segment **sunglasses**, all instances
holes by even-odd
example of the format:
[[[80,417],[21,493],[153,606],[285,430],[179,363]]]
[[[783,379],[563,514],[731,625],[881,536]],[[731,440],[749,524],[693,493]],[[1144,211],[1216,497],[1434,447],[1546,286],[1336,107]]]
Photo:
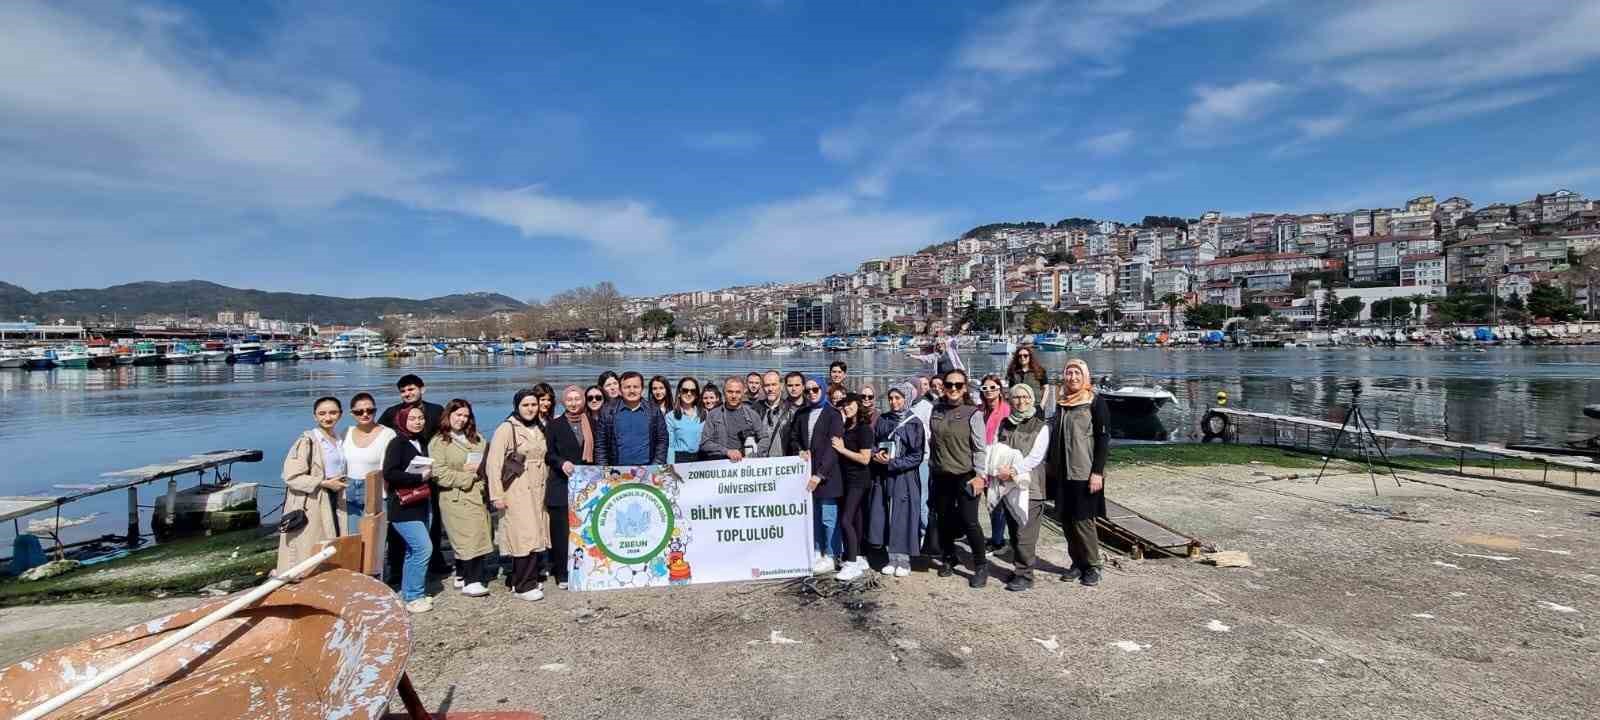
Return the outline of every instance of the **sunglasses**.
[[[375,414],[375,409],[371,408],[367,408],[363,409],[352,409],[352,414],[359,416],[369,416]]]
[[[821,394],[821,387],[811,387],[806,389],[806,392],[810,394]]]
[[[956,390],[963,389],[967,386],[965,382],[945,382],[946,390]]]
[[[1001,389],[997,386],[982,386],[982,391],[987,393],[992,392],[997,392]]]
[[[1009,398],[1014,402],[1020,402],[1024,400],[1031,400],[1031,396],[1021,395],[1013,395]]]
[[[700,391],[694,388],[684,388],[679,391],[680,394],[687,394],[691,395],[696,394]]]
[[[871,400],[875,399],[875,394],[863,394],[862,397],[866,400]]]
[[[586,397],[587,402],[603,402],[604,399],[603,396],[595,395],[591,395]]]

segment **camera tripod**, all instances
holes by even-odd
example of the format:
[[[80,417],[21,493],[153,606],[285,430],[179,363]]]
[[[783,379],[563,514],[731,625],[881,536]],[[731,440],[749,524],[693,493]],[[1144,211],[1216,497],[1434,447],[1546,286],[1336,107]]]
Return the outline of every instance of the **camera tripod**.
[[[1370,424],[1366,419],[1357,401],[1353,400],[1348,407],[1344,420],[1341,424],[1325,457],[1322,467],[1314,484],[1319,484],[1333,455],[1336,451],[1347,430],[1359,434],[1356,440],[1369,473],[1375,496],[1379,493],[1368,443],[1376,449],[1396,483],[1397,487],[1402,486],[1385,451]]]

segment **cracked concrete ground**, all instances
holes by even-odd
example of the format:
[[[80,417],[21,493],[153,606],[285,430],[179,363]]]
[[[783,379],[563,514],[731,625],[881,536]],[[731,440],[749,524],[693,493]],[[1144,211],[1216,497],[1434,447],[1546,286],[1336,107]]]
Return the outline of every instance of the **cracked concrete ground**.
[[[1590,626],[1600,606],[1600,498],[1542,487],[1404,470],[1402,487],[1380,481],[1377,498],[1365,469],[1339,464],[1317,485],[1311,472],[1262,466],[1169,467],[1146,464],[1121,467],[1108,481],[1111,498],[1224,549],[1248,551],[1254,567],[1223,569],[1177,559],[1118,561],[1097,589],[1062,583],[1045,574],[1029,593],[968,589],[964,580],[920,573],[859,595],[826,599],[799,596],[780,584],[742,584],[585,594],[554,590],[540,603],[517,601],[500,587],[486,600],[443,592],[433,613],[417,617],[411,673],[430,707],[460,710],[535,709],[552,718],[705,717],[762,718],[866,717],[1375,718],[1587,718],[1600,698],[1600,641]],[[59,609],[7,609],[0,638],[3,659],[14,659],[11,614]],[[1058,565],[1065,560],[1059,536],[1046,533],[1041,559]]]

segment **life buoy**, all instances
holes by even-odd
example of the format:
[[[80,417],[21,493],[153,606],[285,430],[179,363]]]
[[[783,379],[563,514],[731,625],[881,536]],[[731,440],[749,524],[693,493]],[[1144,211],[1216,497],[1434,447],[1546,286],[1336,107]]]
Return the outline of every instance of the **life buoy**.
[[[1208,412],[1202,419],[1200,426],[1203,436],[1203,442],[1209,442],[1220,438],[1225,441],[1232,441],[1234,434],[1231,419],[1228,415],[1214,410]]]

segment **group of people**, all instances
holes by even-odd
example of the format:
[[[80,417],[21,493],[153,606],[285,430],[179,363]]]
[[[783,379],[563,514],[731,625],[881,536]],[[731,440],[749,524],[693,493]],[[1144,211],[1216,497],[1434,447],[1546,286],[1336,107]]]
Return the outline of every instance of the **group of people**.
[[[579,465],[628,466],[786,456],[808,459],[815,529],[812,570],[850,581],[872,571],[868,554],[886,558],[876,570],[886,576],[907,577],[915,556],[925,557],[947,578],[959,568],[958,541],[969,549],[968,586],[984,588],[990,575],[988,553],[1010,544],[1012,572],[1005,588],[1019,592],[1031,588],[1043,503],[1052,496],[1066,532],[1072,565],[1060,578],[1095,586],[1101,577],[1094,518],[1103,514],[1103,477],[1108,445],[1106,406],[1095,394],[1085,362],[1068,360],[1057,387],[1029,346],[1018,349],[1005,373],[971,381],[952,348],[923,355],[938,372],[886,388],[881,400],[872,384],[851,382],[845,362],[833,362],[825,377],[770,370],[713,381],[607,372],[586,388],[571,384],[559,395],[545,382],[516,392],[507,417],[481,433],[472,403],[456,398],[441,406],[424,400],[425,382],[411,373],[397,381],[400,401],[379,414],[374,396],[361,392],[348,400],[355,424],[338,433],[344,407],[339,398],[321,397],[312,404],[315,424],[291,445],[282,473],[287,493],[280,530],[279,571],[291,567],[380,507],[389,522],[386,574],[413,613],[433,608],[424,586],[429,571],[453,572],[452,584],[465,596],[486,596],[497,572],[487,561],[496,549],[511,562],[504,582],[520,599],[541,600],[548,578],[566,588],[569,533],[568,479]],[[448,537],[454,565],[443,564],[441,534]],[[986,507],[993,533],[985,539],[979,518]]]

